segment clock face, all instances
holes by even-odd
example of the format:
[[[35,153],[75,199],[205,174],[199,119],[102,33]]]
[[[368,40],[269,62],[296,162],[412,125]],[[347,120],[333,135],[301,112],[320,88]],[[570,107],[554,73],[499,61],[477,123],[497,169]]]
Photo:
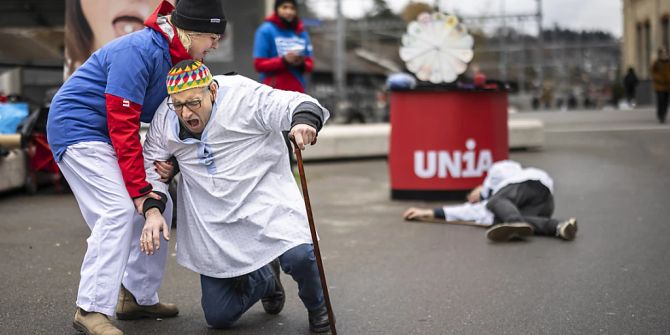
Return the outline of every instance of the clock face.
[[[417,19],[409,24],[401,42],[400,57],[406,64],[408,69],[416,75],[420,80],[429,81],[433,83],[452,82],[467,69],[467,64],[472,60],[474,39],[468,34],[466,29],[455,16],[438,13],[422,13]]]

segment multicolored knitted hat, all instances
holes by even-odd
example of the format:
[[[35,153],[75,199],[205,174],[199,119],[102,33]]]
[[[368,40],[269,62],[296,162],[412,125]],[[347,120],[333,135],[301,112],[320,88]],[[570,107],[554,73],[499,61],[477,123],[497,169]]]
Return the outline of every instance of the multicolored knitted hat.
[[[168,73],[166,82],[168,95],[175,94],[189,89],[209,86],[212,81],[212,76],[209,70],[202,62],[195,60],[184,60],[175,65]]]

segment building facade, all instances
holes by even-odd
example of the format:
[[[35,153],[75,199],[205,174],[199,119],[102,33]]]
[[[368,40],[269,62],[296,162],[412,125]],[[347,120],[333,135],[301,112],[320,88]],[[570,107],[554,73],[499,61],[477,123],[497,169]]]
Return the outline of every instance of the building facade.
[[[649,79],[651,65],[656,58],[658,49],[662,47],[666,48],[670,47],[670,1],[666,0],[623,0],[624,33],[623,34],[623,66],[622,71],[627,71],[627,69],[632,67],[635,71],[640,79]]]

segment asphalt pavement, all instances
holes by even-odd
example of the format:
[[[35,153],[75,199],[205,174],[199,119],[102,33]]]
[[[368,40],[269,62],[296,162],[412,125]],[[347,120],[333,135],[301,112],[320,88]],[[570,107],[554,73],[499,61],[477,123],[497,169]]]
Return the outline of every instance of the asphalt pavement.
[[[563,219],[574,215],[580,221],[577,239],[571,242],[539,236],[522,242],[496,244],[486,241],[483,228],[454,225],[404,222],[400,215],[409,206],[438,206],[437,202],[391,201],[387,161],[381,159],[306,164],[314,216],[321,236],[321,246],[339,334],[670,334],[670,208],[668,202],[670,183],[670,125],[657,125],[651,108],[631,111],[601,111],[521,113],[512,117],[530,117],[545,120],[546,140],[543,150],[512,152],[510,158],[545,169],[555,178],[556,216]],[[0,195],[0,334],[77,334],[71,325],[81,264],[89,232],[72,194],[58,194],[48,189],[33,197],[17,192]],[[283,276],[288,295],[285,310],[278,316],[265,315],[260,305],[253,306],[232,330],[219,331],[207,329],[200,306],[199,276],[175,263],[173,242],[171,254],[160,295],[162,300],[179,304],[181,312],[177,318],[161,320],[113,321],[128,334],[308,334],[307,315],[297,296],[296,286],[287,276]]]

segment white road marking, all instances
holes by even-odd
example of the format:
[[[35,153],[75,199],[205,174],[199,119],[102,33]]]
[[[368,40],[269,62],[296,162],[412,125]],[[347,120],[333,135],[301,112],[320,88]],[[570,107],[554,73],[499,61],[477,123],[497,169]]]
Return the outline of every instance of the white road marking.
[[[567,128],[545,129],[545,133],[569,133],[592,132],[613,132],[636,131],[647,131],[666,130],[670,130],[670,127],[665,125],[651,125],[647,126],[635,126],[613,127],[591,128]]]

